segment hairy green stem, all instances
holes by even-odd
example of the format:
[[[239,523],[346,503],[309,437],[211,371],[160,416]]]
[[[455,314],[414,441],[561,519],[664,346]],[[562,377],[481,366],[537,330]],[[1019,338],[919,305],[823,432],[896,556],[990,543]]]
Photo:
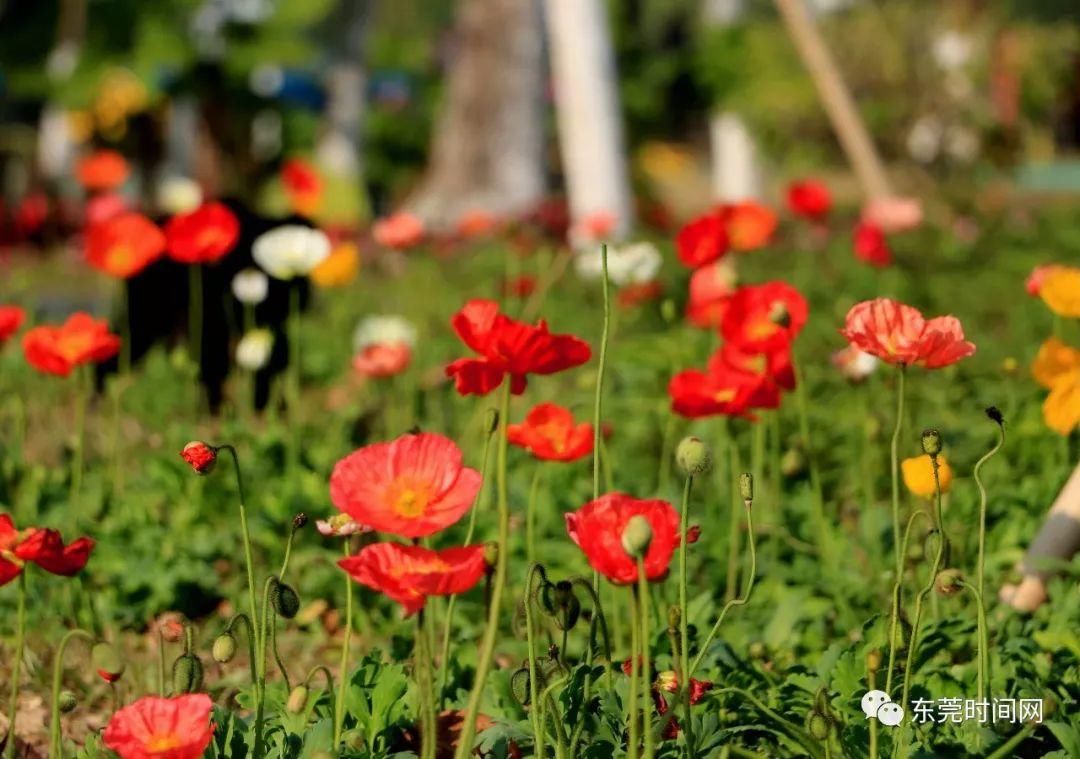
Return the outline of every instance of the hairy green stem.
[[[902,573],[896,577],[892,591],[892,610],[889,631],[889,657],[886,678],[885,692],[891,696],[891,692],[894,670],[895,656],[898,646],[896,642],[898,630],[899,612],[903,575]],[[907,555],[911,531],[914,523],[919,517],[931,518],[924,510],[916,510],[910,515],[905,528],[901,548],[903,555]],[[877,724],[875,719],[872,724]]]
[[[340,743],[343,727],[345,708],[345,698],[348,681],[349,652],[351,641],[353,618],[353,589],[351,577],[347,573],[343,573],[345,579],[346,607],[344,623],[344,633],[340,659],[338,691],[334,706],[334,746],[336,751]],[[345,558],[350,558],[350,541],[347,537],[343,542]]]
[[[679,628],[679,644],[678,659],[680,671],[680,690],[689,689],[689,654],[688,609],[687,536],[689,528],[689,510],[693,479],[693,475],[688,475],[685,481],[680,516],[679,567],[679,605],[680,609]],[[681,698],[684,708],[684,738],[688,757],[694,757],[694,741],[689,698]]]
[[[652,728],[651,687],[651,674],[652,670],[650,646],[651,640],[649,620],[650,612],[649,587],[644,565],[643,557],[639,556],[637,560],[637,573],[641,635],[640,645],[642,658],[642,689],[646,703],[643,708],[642,721],[644,744],[644,759],[654,759],[655,751]]]
[[[542,564],[532,563],[526,578],[524,602],[528,656],[529,690],[529,712],[533,731],[534,747],[534,754],[539,759],[544,759],[544,730],[541,719],[541,702],[539,698],[536,663],[535,629],[533,616],[534,580],[538,576],[544,580],[545,574]]]
[[[50,759],[60,759],[62,755],[62,741],[59,704],[62,681],[64,656],[67,646],[72,639],[78,637],[91,642],[95,639],[89,632],[79,629],[74,629],[67,632],[62,638],[56,650],[54,658],[51,703],[50,736],[50,744],[49,755]]]
[[[26,619],[26,573],[25,569],[19,574],[15,646],[11,667],[10,701],[8,711],[8,731],[5,754],[6,759],[14,759],[17,739],[15,728],[16,724],[17,708],[20,685],[22,659],[24,655]]]

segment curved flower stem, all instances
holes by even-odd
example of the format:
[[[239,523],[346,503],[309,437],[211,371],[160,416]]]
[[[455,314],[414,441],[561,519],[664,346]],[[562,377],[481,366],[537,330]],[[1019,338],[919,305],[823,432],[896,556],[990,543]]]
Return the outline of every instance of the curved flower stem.
[[[923,601],[933,588],[939,571],[946,543],[941,507],[941,492],[939,472],[939,464],[937,456],[931,456],[932,465],[935,483],[935,521],[938,534],[938,544],[935,557],[927,583],[923,587],[916,598],[915,610],[905,664],[901,706],[908,712],[908,699],[913,672],[912,668],[915,652],[917,648],[919,630],[921,622]]]
[[[95,639],[92,634],[81,629],[74,629],[67,632],[62,638],[56,650],[54,658],[51,704],[50,735],[50,744],[49,755],[50,759],[59,759],[62,755],[61,743],[62,737],[61,732],[59,702],[63,671],[63,660],[67,645],[75,636],[91,642]]]
[[[973,476],[980,494],[980,513],[976,579],[977,598],[979,599],[979,610],[983,620],[980,643],[981,669],[988,682],[989,678],[989,659],[988,632],[985,622],[985,606],[983,602],[985,595],[984,579],[985,575],[985,545],[988,496],[981,478],[981,467],[1003,447],[1005,439],[1004,425],[999,413],[996,417],[992,415],[992,410],[988,410],[988,415],[998,425],[998,439],[995,445],[974,465]]]
[[[439,679],[437,693],[440,700],[439,705],[441,709],[449,673],[450,651],[450,638],[453,624],[457,595],[451,595],[448,601],[442,639]],[[485,435],[480,469],[481,481],[481,486],[476,495],[472,506],[464,545],[471,545],[474,536],[481,499],[486,491],[490,446],[496,430],[491,430]]]
[[[316,674],[323,674],[327,692],[330,695],[332,710],[336,713],[335,685],[333,675],[327,666],[319,664],[313,667],[308,673],[303,682],[305,686],[309,686],[311,681]]]
[[[902,600],[902,585],[904,556],[907,547],[901,547],[900,518],[899,463],[899,440],[903,424],[904,412],[906,368],[902,363],[897,369],[897,404],[896,419],[890,446],[891,506],[893,529],[894,559],[894,585],[890,631],[890,653],[886,679],[886,692],[891,693],[890,689],[894,674],[895,658],[895,637]]]
[[[567,737],[553,698],[551,692],[553,688],[562,684],[566,681],[564,677],[547,687],[544,692],[542,698],[547,705],[553,723],[555,728],[556,740],[556,759],[565,759],[566,755],[566,749]]]
[[[536,561],[535,541],[536,537],[536,499],[544,468],[543,462],[537,462],[528,497],[526,513],[526,534],[527,560],[531,564]]]
[[[728,601],[722,609],[718,618],[699,650],[689,669],[684,687],[689,688],[689,679],[697,670],[708,649],[718,632],[725,616],[732,607],[745,605],[749,601],[754,587],[757,563],[756,548],[754,536],[752,509],[752,501],[746,499],[744,503],[747,520],[747,528],[750,557],[750,569],[747,579],[745,590],[741,597]]]
[[[8,713],[8,731],[5,754],[6,759],[12,759],[15,755],[15,746],[17,738],[15,731],[22,659],[24,654],[25,635],[26,599],[26,573],[25,569],[19,576],[16,636],[11,671],[10,699]]]
[[[639,556],[637,560],[638,589],[640,605],[638,609],[640,616],[641,635],[640,644],[642,659],[641,667],[642,671],[642,690],[646,704],[643,708],[642,721],[644,743],[644,759],[653,759],[655,754],[652,728],[651,689],[651,675],[652,671],[650,645],[651,641],[649,621],[650,613],[649,587],[646,576],[643,558]]]
[[[685,482],[683,493],[680,517],[679,570],[679,605],[680,609],[679,632],[679,652],[680,684],[683,689],[689,688],[689,644],[688,621],[687,535],[689,527],[689,508],[693,477],[687,476]],[[684,708],[684,738],[688,757],[694,757],[694,740],[689,699],[685,697],[682,701]]]
[[[601,444],[602,440],[602,400],[611,317],[610,288],[608,272],[608,255],[607,244],[602,244],[601,249],[603,305],[603,321],[595,391],[593,421],[594,428],[593,465],[593,501],[599,497]]]
[[[603,650],[605,658],[605,678],[609,691],[613,688],[611,665],[612,658],[611,651],[611,642],[606,619],[603,612],[599,596],[589,581],[582,577],[576,577],[571,580],[573,585],[583,590],[590,598],[592,604],[593,618],[590,622],[587,658],[591,663],[593,659],[596,642],[596,631],[599,626],[603,641]],[[586,723],[585,708],[583,708],[580,719],[571,737],[569,751],[571,757],[576,756],[575,751]],[[586,708],[590,700],[592,682],[591,673],[587,672],[584,679],[582,705]]]
[[[544,759],[545,754],[544,747],[545,740],[544,731],[541,719],[541,702],[539,697],[536,661],[535,629],[533,614],[534,580],[538,576],[543,579],[545,575],[544,569],[541,564],[531,563],[526,580],[524,602],[528,656],[529,690],[529,712],[533,731],[534,747],[534,755],[539,759]]]
[[[273,576],[269,576],[264,583],[262,602],[262,615],[260,623],[256,627],[257,631],[256,636],[256,669],[257,675],[256,690],[257,696],[255,730],[255,746],[254,755],[255,759],[261,759],[263,755],[263,737],[262,730],[265,711],[265,696],[267,672],[266,657],[267,632],[271,624],[270,617],[271,610],[270,593],[272,584],[277,579]]]
[[[232,634],[234,627],[241,622],[245,625],[245,632],[248,642],[250,675],[253,687],[258,694],[259,683],[258,678],[257,656],[256,652],[257,648],[256,644],[257,636],[251,619],[246,613],[239,613],[233,616],[226,628],[226,632]],[[163,667],[164,657],[162,652],[162,665]],[[162,686],[162,694],[164,697],[164,686]]]
[[[628,754],[630,759],[639,759],[639,724],[638,717],[639,697],[640,641],[640,627],[638,620],[640,615],[639,592],[637,585],[630,585],[631,651],[631,665],[628,710],[629,736]]]
[[[889,658],[886,678],[885,692],[891,695],[895,658],[897,647],[896,642],[903,575],[902,573],[895,578],[892,594],[892,611],[889,630]],[[901,545],[902,555],[907,555],[911,531],[914,523],[920,516],[930,520],[930,517],[924,510],[917,510],[910,515],[904,531],[904,537]],[[872,729],[878,722],[874,719],[871,723]]]
[[[731,494],[731,507],[729,525],[727,568],[725,587],[725,600],[731,602],[736,596],[738,577],[740,545],[740,522],[736,505],[738,498],[738,491],[736,473],[739,469],[739,456],[738,445],[734,438],[728,438],[730,484]]]
[[[339,745],[343,728],[345,697],[348,680],[348,667],[353,621],[353,592],[352,581],[348,573],[343,573],[345,578],[346,601],[345,624],[344,635],[341,652],[338,691],[334,706],[334,743],[335,751]],[[347,537],[343,542],[345,558],[350,557],[350,541]]]
[[[283,678],[287,692],[292,690],[291,681],[286,667],[278,651],[276,634],[277,622],[276,614],[271,620],[269,628],[269,634],[270,648],[275,662]]]
[[[299,462],[299,426],[300,422],[299,405],[301,373],[300,369],[301,353],[300,348],[301,330],[300,289],[298,282],[291,282],[290,286],[289,317],[290,323],[289,346],[289,361],[287,381],[287,399],[289,430],[287,469],[290,475],[295,475]]]
[[[986,683],[987,674],[985,668],[984,654],[987,635],[987,623],[984,603],[982,595],[975,586],[960,579],[958,584],[969,591],[975,599],[977,607],[977,648],[978,652],[977,659],[977,695],[979,702],[985,701]]]
[[[164,633],[159,625],[157,633],[158,643],[157,677],[158,695],[163,698],[166,696],[165,673],[166,669],[165,654],[165,644]]]
[[[474,685],[470,695],[459,741],[455,754],[456,759],[467,759],[472,753],[476,730],[476,721],[484,688],[491,668],[501,615],[502,599],[505,587],[509,555],[509,505],[507,481],[507,453],[508,443],[507,434],[511,389],[511,379],[506,377],[503,384],[499,423],[500,429],[497,470],[498,516],[497,558],[486,627],[480,651]]]
[[[434,695],[431,680],[431,658],[428,643],[428,637],[425,631],[425,610],[421,609],[416,617],[414,652],[415,674],[420,691],[421,729],[421,738],[420,759],[434,759],[437,745],[437,723],[434,707]]]

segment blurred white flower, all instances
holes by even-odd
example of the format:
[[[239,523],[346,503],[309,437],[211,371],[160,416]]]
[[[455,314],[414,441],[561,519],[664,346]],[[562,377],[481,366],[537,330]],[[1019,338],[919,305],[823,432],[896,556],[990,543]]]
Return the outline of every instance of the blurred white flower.
[[[970,36],[954,30],[950,30],[939,35],[934,41],[932,47],[932,54],[935,61],[940,68],[947,71],[958,69],[966,65],[971,58],[973,45]]]
[[[849,346],[832,354],[832,362],[844,378],[852,382],[861,382],[871,375],[876,370],[878,363],[878,358],[853,346]]]
[[[325,520],[316,520],[316,527],[320,534],[330,537],[345,537],[358,533],[371,531],[371,528],[355,521],[352,517],[343,513],[339,513]]]
[[[610,281],[617,286],[648,283],[654,280],[662,264],[662,257],[655,245],[649,242],[639,242],[616,247],[608,246],[608,276]],[[602,250],[598,246],[575,253],[575,267],[579,276],[587,280],[601,279],[603,271]]]
[[[269,280],[265,273],[256,268],[248,267],[238,272],[234,277],[231,284],[232,291],[237,300],[248,305],[257,305],[266,299],[269,287]]]
[[[966,126],[957,125],[950,128],[946,134],[945,141],[945,149],[950,158],[961,163],[970,163],[977,158],[980,147],[980,138],[976,131]]]
[[[156,198],[159,209],[168,214],[173,215],[190,212],[199,207],[203,199],[202,189],[196,181],[188,177],[174,175],[163,178],[158,184]]]
[[[269,329],[255,329],[245,333],[237,344],[235,356],[237,364],[242,368],[251,372],[258,371],[265,367],[269,360],[273,349],[274,341],[274,334]]]
[[[283,225],[262,234],[255,241],[252,248],[252,254],[256,263],[272,277],[282,280],[287,280],[308,275],[318,264],[328,257],[331,251],[331,244],[326,235],[319,230],[299,225]]]
[[[921,163],[930,163],[938,156],[941,146],[943,127],[938,117],[928,115],[919,118],[912,127],[906,142],[907,150],[913,159]]]
[[[402,343],[410,347],[415,346],[417,334],[415,327],[403,317],[392,315],[375,315],[364,318],[355,329],[353,336],[353,350],[358,353],[371,345]]]

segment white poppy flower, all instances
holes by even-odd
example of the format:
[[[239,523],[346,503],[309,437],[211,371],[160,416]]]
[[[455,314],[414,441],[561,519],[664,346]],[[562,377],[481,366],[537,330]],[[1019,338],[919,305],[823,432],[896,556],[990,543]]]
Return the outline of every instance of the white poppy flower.
[[[392,315],[375,315],[363,319],[354,331],[353,340],[353,347],[355,352],[359,352],[372,345],[382,344],[403,343],[411,347],[415,346],[417,334],[415,327],[403,317]]]
[[[194,180],[188,177],[180,176],[169,176],[164,178],[159,182],[156,195],[157,203],[161,211],[171,215],[186,213],[194,210],[200,206],[203,200],[203,194],[200,185]]]
[[[324,233],[319,230],[299,225],[282,225],[259,236],[253,244],[252,253],[255,262],[272,277],[282,280],[287,280],[308,275],[316,266],[329,256],[331,249],[330,241]]]
[[[662,262],[662,256],[651,242],[639,242],[608,249],[608,276],[610,281],[618,287],[654,281]],[[575,254],[575,267],[580,277],[587,280],[601,279],[603,270],[601,248],[596,247]]]
[[[244,369],[251,372],[258,371],[265,367],[271,356],[274,344],[274,335],[269,329],[255,329],[245,333],[237,344],[235,356],[237,364]]]
[[[259,269],[248,267],[238,272],[234,277],[231,284],[232,291],[237,300],[248,305],[256,305],[264,301],[268,295],[269,281],[266,275]]]

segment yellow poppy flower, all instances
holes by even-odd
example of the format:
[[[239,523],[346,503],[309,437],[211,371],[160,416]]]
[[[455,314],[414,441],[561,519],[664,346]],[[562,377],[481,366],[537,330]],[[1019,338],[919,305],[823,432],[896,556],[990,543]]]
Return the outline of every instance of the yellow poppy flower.
[[[311,280],[317,286],[323,288],[341,287],[352,283],[357,277],[360,266],[360,259],[358,247],[354,243],[344,242],[336,246],[328,257],[319,264],[311,273]]]
[[[1039,295],[1050,309],[1059,316],[1071,318],[1080,318],[1080,268],[1062,266],[1056,268],[1048,274],[1039,291]]]
[[[1050,428],[1063,435],[1067,435],[1080,424],[1080,366],[1059,375],[1055,380],[1043,405],[1043,412],[1044,420]]]
[[[1080,368],[1080,350],[1070,347],[1058,338],[1051,337],[1042,344],[1032,366],[1032,375],[1040,385],[1049,389],[1054,387],[1060,378]]]
[[[901,463],[902,477],[905,485],[909,491],[918,496],[925,498],[932,498],[935,494],[935,484],[931,457],[927,454],[905,459]],[[951,487],[953,476],[952,469],[944,455],[938,455],[938,461],[939,465],[938,476],[942,493],[947,493]]]

